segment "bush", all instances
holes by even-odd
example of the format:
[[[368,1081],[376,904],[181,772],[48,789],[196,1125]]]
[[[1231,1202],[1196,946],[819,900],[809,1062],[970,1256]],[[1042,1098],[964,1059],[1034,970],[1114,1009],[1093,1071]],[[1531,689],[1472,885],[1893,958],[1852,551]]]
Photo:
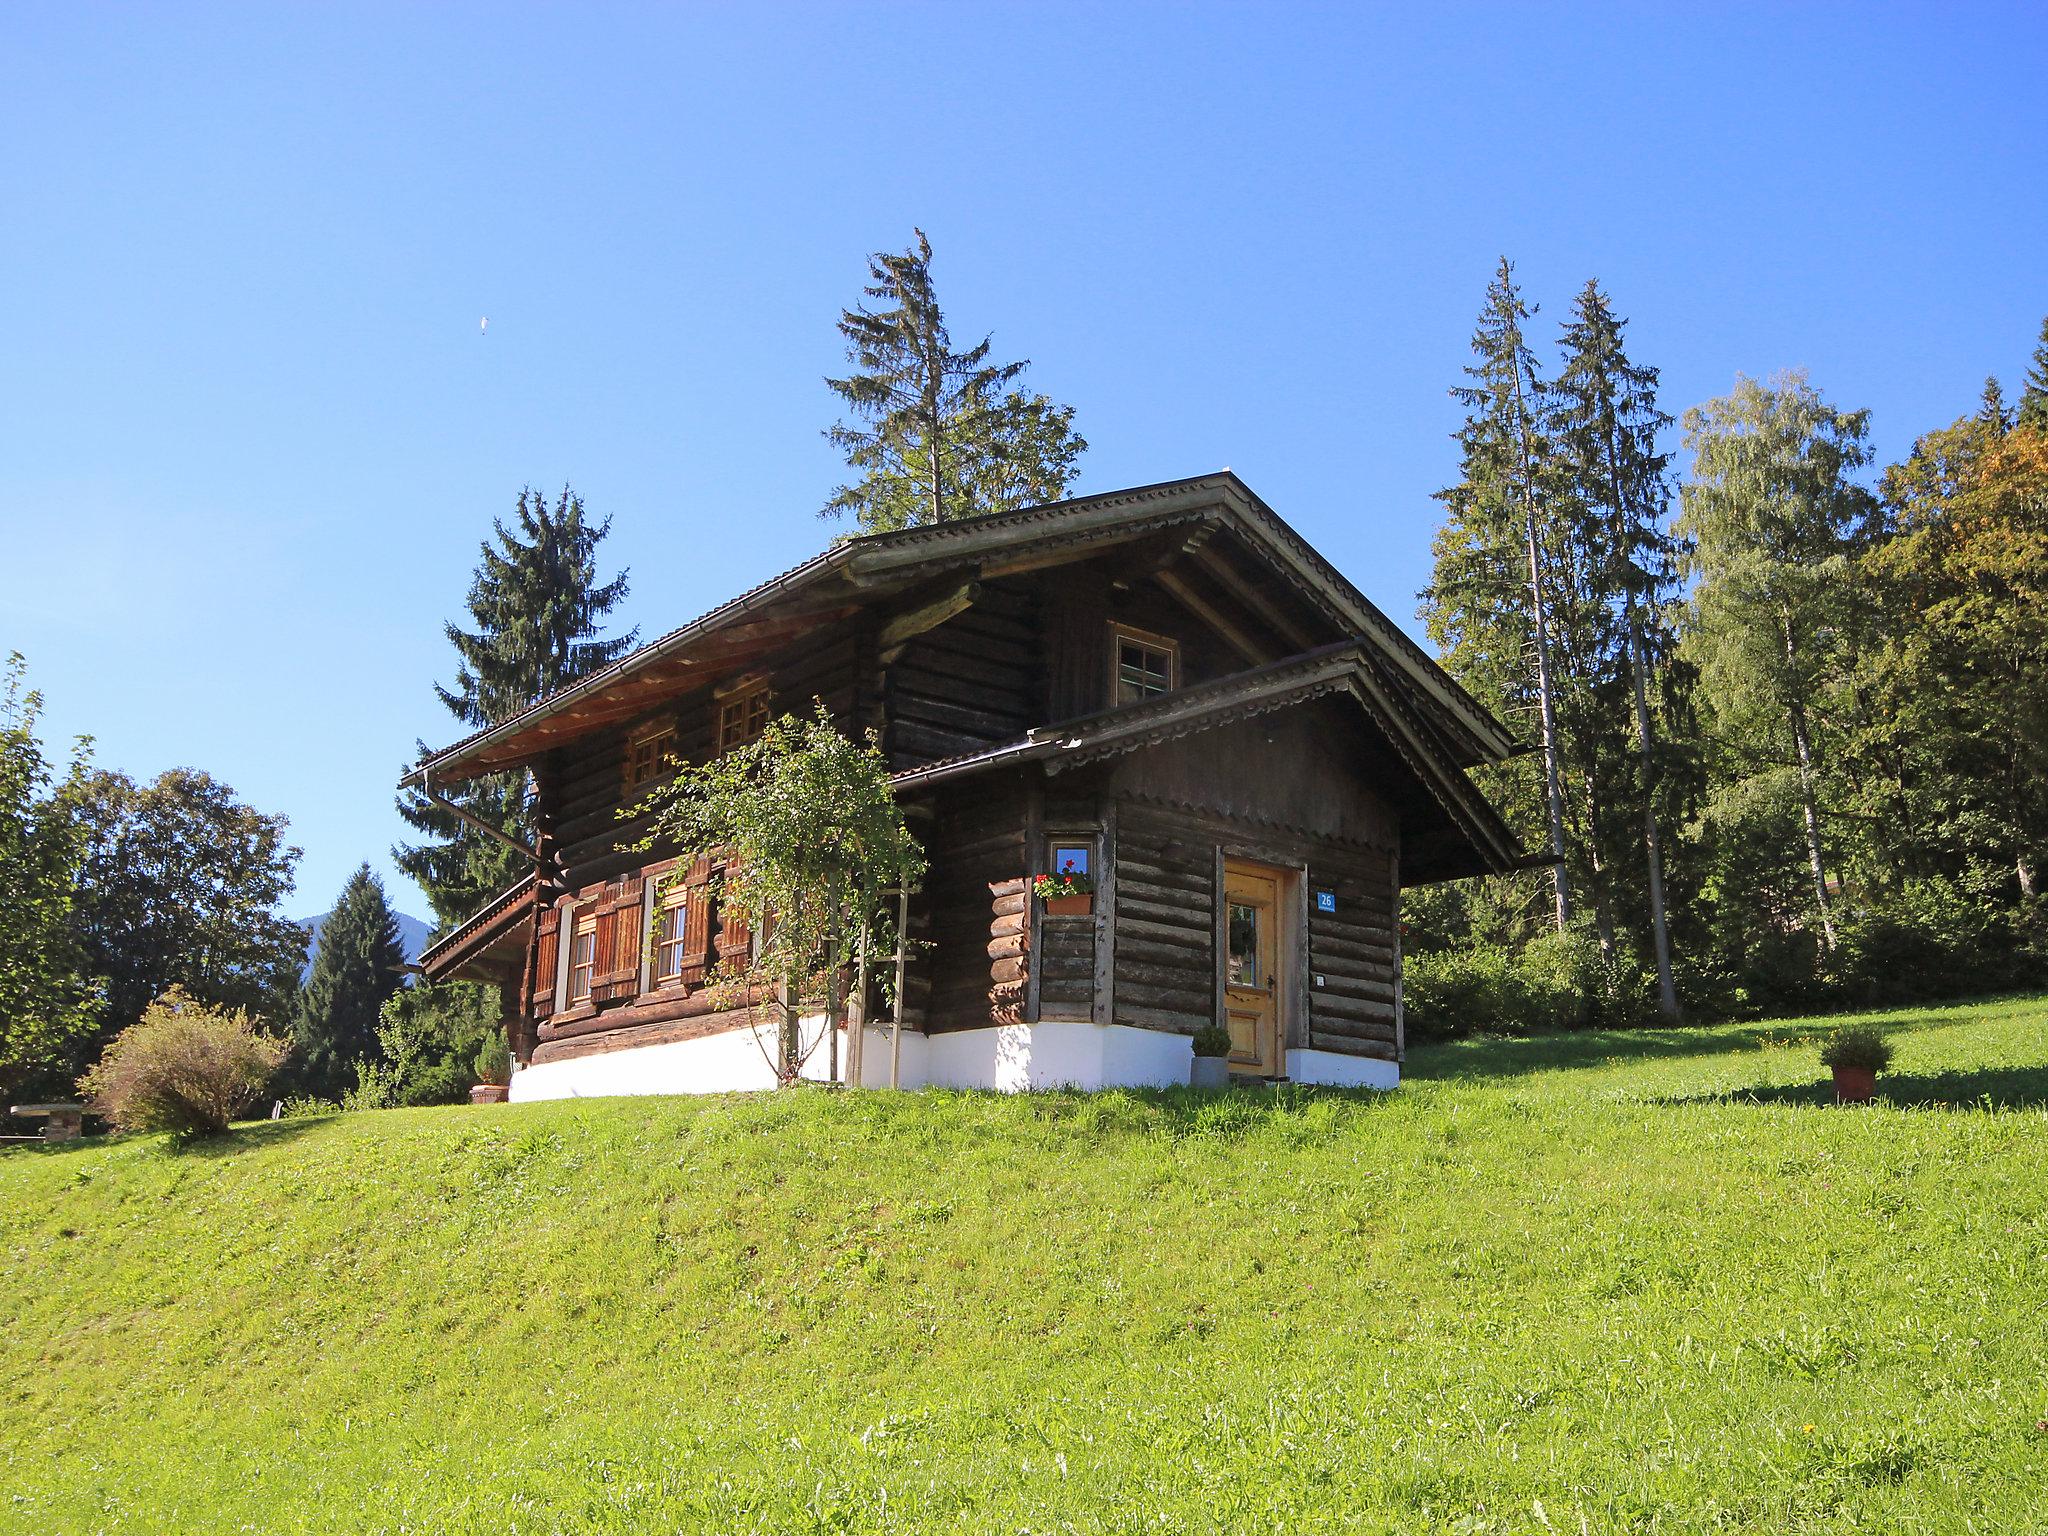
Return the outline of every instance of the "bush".
[[[510,1052],[503,1033],[491,1035],[478,1050],[474,1064],[477,1079],[481,1083],[496,1086],[504,1086],[509,1082],[510,1068]]]
[[[1838,1067],[1867,1070],[1874,1073],[1886,1070],[1891,1063],[1893,1051],[1889,1042],[1878,1030],[1869,1026],[1853,1026],[1837,1030],[1823,1048],[1821,1054],[1822,1064],[1830,1068]]]
[[[2039,984],[2042,976],[2035,914],[2024,903],[2017,909],[1974,887],[1986,882],[1937,877],[1909,882],[1843,914],[1837,950],[1826,967],[1833,998],[1850,1004],[1932,1000]]]
[[[1597,939],[1584,927],[1542,934],[1517,951],[1486,942],[1413,954],[1403,960],[1403,993],[1408,1034],[1414,1039],[1448,1039],[1480,1034],[1514,1035],[1644,1023],[1654,1016],[1654,982],[1642,966],[1619,952],[1611,961],[1601,955]]]
[[[260,1096],[287,1055],[286,1043],[261,1031],[245,1011],[210,1008],[175,987],[147,1007],[140,1021],[120,1033],[78,1085],[98,1113],[125,1131],[166,1131],[181,1134],[214,1134],[225,1130],[233,1117],[247,1109]]]
[[[1230,1038],[1227,1029],[1210,1023],[1194,1031],[1192,1039],[1193,1055],[1200,1057],[1228,1057],[1230,1050]]]
[[[379,1041],[389,1069],[372,1085],[379,1101],[364,1107],[398,1107],[461,1103],[467,1098],[479,1052],[493,1036],[503,1037],[500,1000],[496,988],[468,982],[453,981],[405,987],[388,999],[382,1010]]]

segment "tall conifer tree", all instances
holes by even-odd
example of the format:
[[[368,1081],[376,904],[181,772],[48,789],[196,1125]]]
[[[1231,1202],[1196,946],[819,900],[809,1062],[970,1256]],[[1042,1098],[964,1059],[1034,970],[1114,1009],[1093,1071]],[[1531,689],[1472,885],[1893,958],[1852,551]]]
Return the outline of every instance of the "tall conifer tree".
[[[854,372],[825,381],[857,420],[826,429],[860,479],[835,491],[820,516],[854,516],[863,534],[945,521],[1059,499],[1071,483],[1086,442],[1072,430],[1072,408],[1012,386],[1029,362],[991,363],[989,336],[964,351],[954,351],[931,277],[932,247],[921,228],[910,251],[870,255],[868,296],[882,307],[859,306],[843,311],[838,322]]]
[[[365,864],[351,876],[320,930],[314,961],[299,996],[294,1030],[298,1059],[296,1074],[308,1092],[336,1098],[356,1085],[356,1063],[382,1061],[378,1030],[383,1003],[403,985],[405,958],[399,929],[381,884]]]
[[[1656,405],[1657,370],[1631,363],[1624,348],[1624,325],[1595,281],[1587,282],[1560,337],[1566,358],[1554,389],[1556,436],[1583,525],[1580,543],[1592,593],[1604,618],[1618,631],[1635,729],[1649,912],[1662,1013],[1676,1017],[1678,1004],[1672,970],[1657,797],[1657,750],[1650,702],[1652,673],[1670,645],[1665,613],[1676,584],[1673,543],[1668,531],[1668,456],[1658,451],[1658,437],[1672,422]]]
[[[522,489],[511,522],[494,521],[494,541],[484,541],[466,603],[473,629],[450,622],[444,629],[459,658],[454,687],[436,686],[436,693],[456,720],[471,730],[487,728],[621,656],[636,643],[637,631],[607,638],[600,631],[604,619],[627,595],[628,572],[622,570],[608,581],[600,578],[596,555],[611,520],[592,521],[578,496],[565,487],[551,506],[535,489]],[[412,789],[400,795],[399,811],[425,838],[393,849],[399,867],[422,886],[441,925],[458,922],[523,872],[520,855]],[[455,788],[448,797],[516,840],[529,841],[533,831],[528,782],[524,774],[497,774]]]
[[[1450,512],[1436,541],[1436,568],[1425,601],[1428,627],[1453,671],[1485,701],[1512,714],[1532,702],[1540,729],[1542,817],[1552,846],[1554,920],[1560,931],[1572,922],[1571,886],[1565,860],[1564,803],[1550,614],[1554,596],[1556,537],[1551,505],[1557,470],[1545,431],[1548,393],[1522,327],[1534,311],[1524,305],[1509,262],[1502,257],[1471,342],[1475,361],[1464,370],[1472,382],[1451,392],[1469,414],[1456,436],[1462,451],[1461,482],[1438,494]]]
[[[2032,355],[2017,413],[2017,424],[2040,430],[2048,430],[2048,318],[2044,318],[2038,343]]]

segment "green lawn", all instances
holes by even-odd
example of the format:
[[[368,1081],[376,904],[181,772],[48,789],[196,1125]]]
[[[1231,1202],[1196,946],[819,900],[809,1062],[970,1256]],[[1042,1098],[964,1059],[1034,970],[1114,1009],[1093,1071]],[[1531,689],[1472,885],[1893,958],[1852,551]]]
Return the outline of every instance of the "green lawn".
[[[1889,1106],[1828,1108],[1808,1022],[1461,1045],[1416,1052],[1398,1094],[824,1095],[407,1111],[255,1126],[193,1150],[150,1138],[0,1154],[0,1526],[25,1532],[342,1531],[2027,1532],[2048,1510],[2048,998],[1882,1016],[1899,1049]]]

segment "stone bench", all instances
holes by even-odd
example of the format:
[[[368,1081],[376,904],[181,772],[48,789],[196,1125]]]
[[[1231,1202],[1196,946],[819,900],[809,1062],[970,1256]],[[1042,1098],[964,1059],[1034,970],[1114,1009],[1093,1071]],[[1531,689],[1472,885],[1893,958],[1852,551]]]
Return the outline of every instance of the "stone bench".
[[[82,1122],[85,1106],[79,1103],[55,1103],[51,1104],[28,1104],[11,1106],[9,1114],[26,1119],[44,1119],[45,1123],[41,1139],[49,1141],[66,1141],[79,1138],[82,1134]]]

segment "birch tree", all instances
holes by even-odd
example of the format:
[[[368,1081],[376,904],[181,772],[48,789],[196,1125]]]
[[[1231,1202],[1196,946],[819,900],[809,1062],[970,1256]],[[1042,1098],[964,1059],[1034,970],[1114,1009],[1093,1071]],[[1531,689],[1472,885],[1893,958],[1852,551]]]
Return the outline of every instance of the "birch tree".
[[[1852,565],[1874,531],[1875,498],[1852,478],[1868,461],[1868,412],[1839,410],[1824,400],[1801,373],[1790,373],[1764,384],[1742,377],[1731,394],[1685,413],[1685,445],[1694,458],[1676,529],[1691,544],[1685,563],[1695,582],[1686,646],[1698,664],[1704,698],[1721,749],[1737,762],[1721,794],[1758,775],[1790,767],[1815,919],[1823,946],[1832,952],[1838,939],[1828,886],[1828,811],[1822,789],[1826,743],[1816,732],[1816,705],[1845,671],[1855,625]]]

